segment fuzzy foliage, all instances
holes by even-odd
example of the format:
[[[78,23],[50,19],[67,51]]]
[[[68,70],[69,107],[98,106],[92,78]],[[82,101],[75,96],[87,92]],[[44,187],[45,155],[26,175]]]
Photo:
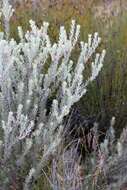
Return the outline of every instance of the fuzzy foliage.
[[[0,135],[1,141],[1,155],[0,160],[2,167],[0,175],[4,180],[0,182],[1,187],[6,190],[16,181],[20,179],[20,188],[25,190],[32,189],[34,183],[40,174],[42,168],[46,166],[48,162],[56,152],[59,145],[62,139],[62,133],[64,129],[63,121],[64,117],[68,114],[73,104],[78,101],[86,93],[88,84],[97,77],[103,65],[103,61],[105,54],[105,50],[103,50],[101,54],[96,53],[95,60],[91,65],[91,74],[85,82],[83,79],[83,72],[88,61],[95,52],[101,40],[97,33],[88,36],[88,43],[80,42],[81,51],[76,65],[74,64],[71,55],[78,41],[80,30],[80,25],[77,25],[73,19],[69,34],[67,35],[65,28],[61,25],[58,41],[54,43],[51,42],[48,33],[48,23],[44,22],[42,27],[38,28],[34,21],[30,20],[30,25],[31,29],[24,34],[22,28],[18,26],[18,32],[20,40],[18,43],[13,39],[8,39],[8,35],[6,29],[5,32],[7,37],[5,40],[3,32],[0,35],[0,130],[2,134]],[[53,96],[53,100],[48,115],[46,106],[48,99]]]

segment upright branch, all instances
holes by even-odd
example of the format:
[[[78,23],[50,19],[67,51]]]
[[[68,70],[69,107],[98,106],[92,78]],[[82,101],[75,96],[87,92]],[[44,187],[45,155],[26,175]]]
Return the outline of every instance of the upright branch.
[[[4,30],[7,38],[8,40],[10,33],[10,20],[13,14],[14,10],[12,7],[12,6],[9,2],[9,0],[2,0],[2,8],[1,12],[2,10],[3,22]]]

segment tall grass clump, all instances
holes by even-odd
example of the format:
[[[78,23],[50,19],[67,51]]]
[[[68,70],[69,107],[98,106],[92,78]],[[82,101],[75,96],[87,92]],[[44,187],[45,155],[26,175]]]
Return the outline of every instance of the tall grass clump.
[[[1,167],[0,174],[0,187],[5,190],[8,190],[12,188],[28,190],[33,189],[36,181],[40,176],[43,169],[52,159],[56,153],[62,139],[62,134],[64,130],[63,120],[68,115],[71,108],[82,96],[86,94],[87,87],[98,75],[103,65],[103,61],[105,54],[105,50],[103,50],[101,54],[95,52],[100,43],[101,40],[97,33],[88,36],[88,43],[80,42],[80,53],[76,64],[75,65],[71,56],[73,51],[77,47],[76,45],[78,41],[80,32],[80,25],[77,25],[73,19],[70,31],[68,35],[63,25],[60,29],[58,41],[52,43],[48,34],[48,22],[43,22],[42,28],[38,28],[34,21],[30,19],[30,30],[24,33],[21,27],[18,27],[19,43],[9,37],[9,22],[10,18],[13,13],[13,10],[8,1],[6,1],[6,7],[3,2],[2,14],[5,31],[0,34],[0,163]],[[84,82],[83,74],[86,64],[93,55],[95,53],[95,59],[91,65],[91,74]],[[52,96],[51,106],[47,110],[47,103]],[[9,14],[5,15],[5,14],[9,9]]]

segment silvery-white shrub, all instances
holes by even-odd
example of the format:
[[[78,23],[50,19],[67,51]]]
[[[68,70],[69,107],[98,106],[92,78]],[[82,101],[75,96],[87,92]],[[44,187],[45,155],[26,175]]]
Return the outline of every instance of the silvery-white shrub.
[[[32,185],[39,176],[42,168],[46,166],[48,162],[56,152],[59,145],[62,139],[62,133],[64,129],[63,120],[65,116],[67,116],[73,104],[78,101],[86,93],[88,84],[96,78],[102,67],[105,54],[105,50],[103,50],[101,54],[95,54],[95,60],[92,64],[91,75],[84,83],[83,76],[83,72],[88,61],[95,52],[101,40],[97,33],[88,36],[88,43],[81,42],[81,51],[76,64],[73,62],[71,54],[77,43],[79,38],[80,26],[75,24],[74,19],[72,22],[69,34],[67,35],[64,27],[62,25],[60,28],[59,38],[57,42],[53,43],[51,41],[48,34],[48,23],[44,22],[41,28],[37,27],[34,21],[30,20],[31,30],[24,34],[21,27],[18,27],[18,33],[20,39],[18,43],[13,39],[4,38],[4,34],[0,32],[0,163],[1,167],[0,174],[0,188],[6,190],[17,180],[21,185],[20,189],[28,190],[32,189]],[[50,97],[53,99],[49,113],[47,115],[47,103]],[[18,180],[22,174],[23,179]],[[8,20],[10,18],[11,14],[8,14]]]
[[[105,153],[105,159],[103,167],[103,172],[101,172],[98,178],[97,190],[103,189],[108,190],[126,190],[127,186],[127,127],[125,127],[120,135],[120,138],[112,144],[110,145],[109,143],[112,141],[108,142],[112,139],[114,142],[114,135],[112,136],[113,133],[115,133],[111,130],[114,128],[110,128],[110,131],[108,131],[108,140],[107,138],[109,151],[109,153],[107,156],[107,151],[103,153]],[[110,151],[110,146],[112,146],[111,149],[113,151]],[[112,118],[112,123],[114,122]],[[103,148],[102,150],[104,150]]]

